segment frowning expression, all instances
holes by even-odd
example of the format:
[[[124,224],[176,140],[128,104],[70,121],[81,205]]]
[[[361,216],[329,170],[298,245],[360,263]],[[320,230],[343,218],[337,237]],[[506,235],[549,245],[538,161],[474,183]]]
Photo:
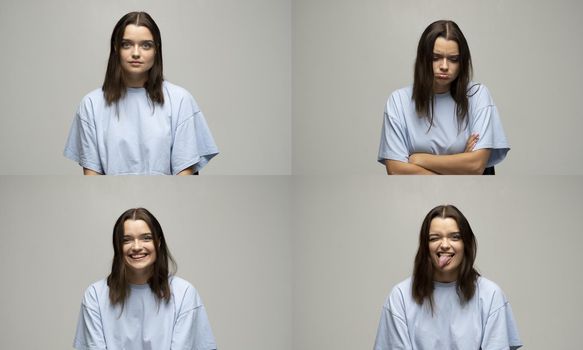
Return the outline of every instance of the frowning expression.
[[[459,59],[460,55],[459,50],[459,46],[457,42],[452,40],[447,40],[442,37],[439,37],[435,40],[433,52],[433,65],[434,81],[433,88],[435,93],[444,93],[450,90],[451,84],[459,75],[460,67]]]
[[[464,256],[464,243],[457,222],[452,218],[441,218],[437,217],[431,220],[429,231],[429,251],[434,270],[433,280],[441,282],[452,282],[457,280]]]

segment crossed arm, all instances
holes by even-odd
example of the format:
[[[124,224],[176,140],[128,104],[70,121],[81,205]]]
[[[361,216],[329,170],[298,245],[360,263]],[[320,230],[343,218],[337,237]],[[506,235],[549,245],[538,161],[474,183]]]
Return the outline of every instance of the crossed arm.
[[[483,173],[490,155],[490,149],[482,149],[474,151],[473,149],[479,139],[479,135],[473,133],[467,141],[465,150],[461,153],[449,155],[436,155],[424,153],[415,153],[409,156],[409,163],[393,160],[384,160],[388,175],[411,175],[415,174],[420,175],[435,175],[439,174],[448,175],[462,174],[469,175],[480,175]]]

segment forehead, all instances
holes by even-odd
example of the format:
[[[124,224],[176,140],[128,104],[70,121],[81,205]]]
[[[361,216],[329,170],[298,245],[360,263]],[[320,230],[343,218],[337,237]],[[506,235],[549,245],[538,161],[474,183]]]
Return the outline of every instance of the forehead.
[[[434,46],[434,50],[433,48],[434,53],[447,54],[458,54],[459,52],[459,46],[457,42],[452,40],[446,40],[446,39],[442,37],[438,37],[435,41]]]
[[[148,40],[153,40],[152,34],[148,28],[144,26],[138,26],[134,24],[130,24],[125,27],[123,39],[127,40],[131,40],[135,42],[143,41]]]
[[[151,231],[149,227],[145,221],[141,220],[133,220],[129,219],[124,222],[124,235],[136,236],[139,235],[146,233],[151,233]]]
[[[452,218],[443,218],[437,217],[432,220],[430,224],[429,233],[443,233],[445,234],[455,232],[459,232],[459,228],[457,222]]]

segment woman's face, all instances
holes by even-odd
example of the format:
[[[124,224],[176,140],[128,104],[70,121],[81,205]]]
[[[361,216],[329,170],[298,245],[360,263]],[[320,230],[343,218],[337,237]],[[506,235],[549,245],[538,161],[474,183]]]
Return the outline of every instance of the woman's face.
[[[131,24],[126,26],[123,36],[120,51],[120,55],[121,65],[130,86],[136,87],[141,86],[146,82],[148,74],[154,63],[156,50],[152,34],[147,27]],[[138,84],[138,86],[132,86]]]
[[[456,79],[459,73],[459,47],[458,43],[452,40],[447,40],[442,37],[438,37],[434,43],[433,54],[433,64],[434,82],[433,87],[434,93],[444,93],[450,90],[451,83]]]
[[[146,284],[152,272],[152,267],[157,258],[153,235],[150,229],[144,220],[126,220],[124,223],[124,228],[123,247],[124,261],[128,269],[129,282],[135,284]]]
[[[429,237],[429,252],[434,269],[434,273],[433,280],[441,282],[452,282],[457,280],[464,256],[464,244],[456,221],[451,218],[442,218],[436,217],[430,222]]]

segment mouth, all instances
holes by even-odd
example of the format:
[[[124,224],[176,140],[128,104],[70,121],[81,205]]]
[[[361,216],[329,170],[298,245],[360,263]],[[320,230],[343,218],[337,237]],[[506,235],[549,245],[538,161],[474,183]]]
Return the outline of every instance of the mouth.
[[[445,74],[437,74],[436,77],[438,79],[446,80],[449,79],[449,75]]]
[[[138,253],[134,254],[130,254],[129,257],[129,258],[135,261],[139,261],[142,260],[148,256],[148,254],[144,253]]]
[[[136,66],[142,65],[142,62],[136,61],[132,61],[128,63],[131,65]]]
[[[455,255],[454,253],[444,252],[438,252],[437,254],[438,260],[438,264],[440,268],[443,268],[449,264],[452,259]]]

